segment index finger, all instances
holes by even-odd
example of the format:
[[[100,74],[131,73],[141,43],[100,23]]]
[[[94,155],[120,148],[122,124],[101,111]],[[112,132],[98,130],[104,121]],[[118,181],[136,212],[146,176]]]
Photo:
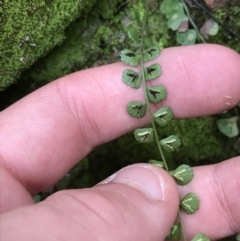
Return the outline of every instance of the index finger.
[[[62,78],[34,92],[2,112],[0,116],[0,151],[2,158],[0,164],[5,168],[32,193],[42,190],[54,184],[95,146],[113,139],[149,122],[148,116],[140,120],[130,117],[126,112],[126,104],[133,100],[142,100],[144,97],[142,89],[135,90],[124,84],[121,79],[122,73],[127,67],[124,63],[117,63],[88,70],[81,71]],[[194,46],[171,48],[163,50],[160,56],[156,61],[162,66],[163,73],[161,77],[154,81],[154,84],[161,84],[166,87],[168,95],[166,100],[157,105],[157,109],[162,105],[171,107],[176,118],[183,118],[213,114],[230,108],[237,104],[240,100],[240,58],[238,54],[231,50],[224,47],[213,45],[198,45]]]

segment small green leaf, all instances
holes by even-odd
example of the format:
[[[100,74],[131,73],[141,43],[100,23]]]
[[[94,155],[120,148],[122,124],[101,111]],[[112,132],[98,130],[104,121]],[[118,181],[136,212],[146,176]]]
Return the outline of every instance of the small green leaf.
[[[200,201],[198,197],[194,193],[191,193],[187,194],[182,200],[181,198],[180,205],[180,206],[186,213],[191,214],[195,213],[199,208]]]
[[[146,51],[145,49],[143,53],[143,58],[144,62],[146,62],[154,59],[160,55],[160,49],[156,46],[154,46],[150,48],[149,47]]]
[[[184,164],[182,165],[181,165],[176,169],[175,170],[170,172],[170,173],[172,176],[176,181],[179,185],[187,185],[192,179],[194,175],[193,176],[193,172],[190,166]]]
[[[151,80],[156,78],[160,76],[161,74],[161,68],[159,64],[153,64],[149,66],[144,68],[144,71],[146,80]]]
[[[137,141],[141,143],[149,143],[154,141],[154,132],[152,128],[145,128],[141,129],[136,129],[134,132],[134,136]]]
[[[175,151],[181,144],[181,142],[179,138],[176,136],[172,135],[160,141],[160,144],[166,151],[171,152]]]
[[[169,232],[167,237],[166,238],[166,239],[171,240],[180,240],[181,238],[181,224],[179,222],[175,222],[177,223],[174,223]]]
[[[210,241],[210,240],[205,234],[201,233],[197,234],[191,241]]]
[[[208,34],[212,36],[214,36],[218,33],[219,29],[219,27],[218,23],[214,21],[213,24],[209,30],[209,33]]]
[[[159,167],[164,168],[164,163],[163,162],[151,159],[151,160],[148,161],[148,163],[152,164]]]
[[[128,33],[128,35],[132,41],[136,43],[140,43],[141,40],[140,39],[138,33],[136,29],[132,27],[132,28],[129,29],[127,33]]]
[[[162,127],[168,124],[173,118],[173,114],[170,108],[168,107],[163,107],[159,109],[154,115],[154,119],[157,124]]]
[[[232,117],[230,118],[224,118],[220,119],[217,121],[217,125],[220,131],[221,132],[225,135],[230,138],[235,137],[239,134],[238,126],[237,121],[238,121],[238,117]]]
[[[127,108],[127,112],[128,112],[130,116],[138,118],[140,118],[144,116],[146,112],[146,102],[144,101],[132,101],[128,103]]]
[[[122,51],[121,52],[121,60],[125,63],[133,66],[137,66],[139,62],[140,58],[139,54],[137,54],[131,51],[131,50],[126,49]]]
[[[157,86],[148,87],[147,90],[149,101],[152,103],[156,103],[160,101],[165,99],[167,95],[167,94],[166,90],[164,86],[159,85]]]
[[[200,33],[206,38],[208,38],[208,35],[214,36],[215,35],[218,33],[219,29],[218,23],[216,22],[212,19],[208,19],[208,21],[207,19],[202,27],[201,26]]]
[[[177,0],[164,0],[160,5],[160,10],[168,19],[172,17],[172,15],[176,12],[182,12],[182,13],[184,12],[183,7],[183,3],[182,5],[181,1]]]
[[[122,78],[125,83],[133,88],[138,89],[141,85],[141,78],[140,74],[130,69],[126,69],[123,73],[123,74]]]
[[[167,23],[168,27],[174,31],[176,31],[178,29],[182,22],[188,21],[188,17],[184,14],[186,13],[180,12],[175,12],[168,21]]]
[[[195,30],[191,29],[185,32],[181,33],[177,32],[177,43],[181,44],[182,45],[190,45],[195,44],[197,36],[197,32]]]
[[[143,44],[144,48],[146,48],[147,49],[152,47],[153,45],[154,47],[156,42],[154,40],[152,34],[151,36],[145,35],[147,36],[144,36],[143,40]],[[147,32],[147,29],[146,30]]]

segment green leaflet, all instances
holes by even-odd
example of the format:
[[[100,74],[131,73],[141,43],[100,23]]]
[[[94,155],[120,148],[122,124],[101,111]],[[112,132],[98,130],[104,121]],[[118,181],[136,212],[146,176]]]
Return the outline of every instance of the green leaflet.
[[[204,24],[200,30],[201,34],[207,39],[209,35],[212,36],[216,35],[217,34],[219,30],[219,26],[217,22],[216,23],[213,19],[209,19],[207,20],[206,20]]]
[[[156,103],[160,101],[165,99],[167,95],[167,94],[166,90],[164,86],[159,85],[157,86],[148,87],[147,90],[149,101],[152,103]]]
[[[154,119],[157,124],[162,127],[168,124],[173,118],[173,114],[170,108],[168,107],[163,107],[159,109],[154,115]]]
[[[182,165],[181,165],[176,169],[174,171],[170,171],[170,173],[175,180],[179,185],[187,185],[192,179],[194,175],[193,176],[193,172],[191,168],[190,167],[190,166],[184,164]]]
[[[161,3],[160,8],[161,11],[168,19],[172,17],[175,12],[180,12],[184,13],[183,6],[181,2],[182,1],[176,0],[165,0]]]
[[[166,138],[161,140],[160,143],[160,144],[166,151],[171,152],[175,151],[181,144],[181,143],[180,139],[176,136],[174,135],[172,135]]]
[[[183,22],[188,21],[188,17],[186,16],[184,12],[175,12],[168,21],[167,23],[168,27],[174,31],[176,31]]]
[[[140,58],[139,54],[137,54],[131,51],[131,50],[126,49],[122,51],[121,52],[121,60],[125,63],[133,66],[137,66],[139,62]]]
[[[136,43],[140,43],[141,40],[140,39],[138,33],[136,29],[132,27],[132,28],[129,29],[128,34],[129,37],[132,41]]]
[[[239,134],[238,125],[238,117],[236,116],[234,117],[228,118],[224,118],[220,119],[217,121],[217,125],[220,131],[221,132],[225,135],[230,138],[235,137]]]
[[[196,30],[190,29],[185,32],[181,33],[178,32],[177,35],[177,43],[181,44],[182,45],[190,45],[195,44],[197,36],[197,34]]]
[[[160,76],[161,74],[161,68],[159,64],[153,64],[149,66],[144,68],[144,72],[146,81],[154,79]]]
[[[127,107],[127,111],[130,116],[138,118],[142,118],[145,115],[146,111],[146,102],[144,101],[132,101],[128,103]]]
[[[145,50],[144,50],[143,54],[143,58],[144,62],[146,62],[154,59],[160,55],[160,49],[156,46],[152,46],[154,47],[149,48]]]
[[[130,69],[126,69],[123,73],[123,74],[122,78],[125,83],[133,88],[138,89],[141,85],[141,78],[140,74]]]
[[[151,159],[151,160],[148,161],[148,163],[152,164],[159,167],[164,168],[164,163],[163,162]]]
[[[217,34],[219,30],[219,26],[218,23],[213,20],[212,21],[212,25],[210,29],[207,30],[209,30],[208,34],[211,36],[213,36]],[[211,21],[210,19],[209,21]]]
[[[134,136],[137,141],[141,143],[149,143],[154,141],[154,132],[152,128],[144,128],[140,129],[136,129],[134,132]]]
[[[181,234],[181,226],[180,222],[175,222],[171,228],[166,238],[166,239],[175,240],[180,240],[182,235]]]
[[[187,194],[182,200],[181,198],[180,205],[180,206],[186,213],[191,214],[195,213],[199,208],[200,201],[198,197],[194,193],[191,193]]]
[[[201,233],[197,234],[191,241],[210,241],[210,240],[205,234]]]

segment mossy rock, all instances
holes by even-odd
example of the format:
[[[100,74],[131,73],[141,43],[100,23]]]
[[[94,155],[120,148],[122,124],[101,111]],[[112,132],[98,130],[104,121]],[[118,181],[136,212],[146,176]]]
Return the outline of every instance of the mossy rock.
[[[65,28],[83,12],[89,10],[96,0],[81,1],[77,0],[72,1],[62,0],[17,0],[15,1],[9,0],[0,1],[0,57],[1,55],[0,62],[0,91],[4,90],[8,86],[15,82],[23,70],[29,68],[38,58],[47,54],[54,46],[59,45],[65,40]]]
[[[130,26],[134,26],[138,27],[134,16],[135,12],[143,13],[143,6],[141,2],[135,0],[130,2],[124,12],[118,11],[119,7],[123,1],[119,0],[111,1],[105,0],[95,4],[91,11],[86,18],[79,18],[66,29],[66,40],[59,46],[55,47],[46,57],[37,61],[33,67],[23,75],[23,79],[30,79],[39,83],[49,82],[53,80],[73,72],[76,71],[92,67],[120,61],[119,54],[123,48],[131,48],[131,42],[125,33]],[[154,42],[158,43],[161,47],[166,47],[173,43],[168,35],[165,27],[161,25],[161,19],[156,12],[149,17],[149,24],[151,24],[150,32],[148,41],[152,44]],[[161,39],[159,34],[163,35]]]
[[[46,56],[37,59],[32,66],[21,74],[20,78],[15,80],[17,83],[11,86],[0,94],[0,110],[5,108],[27,94],[44,85],[60,77],[76,71],[92,67],[120,61],[119,52],[124,48],[130,47],[131,42],[126,33],[129,26],[139,26],[134,16],[136,12],[143,13],[143,6],[141,1],[134,0],[125,5],[125,0],[115,0],[113,1],[105,0],[94,4],[88,14],[83,14],[69,25],[64,31],[65,37],[64,41],[59,45],[55,46]],[[157,11],[149,17],[149,38],[147,39],[149,43],[157,43],[162,48],[170,45],[174,45],[174,40],[168,34],[168,30],[165,26],[164,21],[164,16],[160,16]],[[123,7],[124,11],[121,11]]]
[[[138,26],[134,22],[134,15],[137,12],[141,18],[143,11],[143,6],[141,1],[133,0],[127,4],[122,0],[116,0],[112,1],[106,0],[101,1],[91,0],[86,1],[46,0],[20,0],[14,1],[6,0],[0,2],[0,62],[1,66],[0,71],[0,91],[17,81],[23,83],[27,80],[32,83],[24,88],[29,89],[29,85],[33,91],[35,83],[43,81],[41,85],[58,77],[72,72],[77,70],[111,62],[116,61],[116,58],[112,58],[110,52],[116,54],[123,44],[127,47],[125,38],[127,26],[129,23],[133,26]],[[154,43],[157,41],[160,47],[168,47],[176,44],[175,33],[167,29],[166,24],[166,20],[158,11],[153,14],[149,14],[149,31],[150,35],[148,41]],[[240,5],[236,3],[233,7],[224,9],[219,9],[213,13],[221,21],[225,23],[235,32],[239,29],[240,23],[237,17],[240,12]],[[209,42],[212,42],[227,45],[240,52],[238,41],[233,38],[230,39],[226,32],[221,30],[217,36],[210,37]],[[195,21],[200,28],[203,23],[205,18],[201,11],[191,7],[192,16],[196,16]],[[29,75],[19,76],[23,71],[33,66]],[[153,9],[160,9],[152,0]],[[78,18],[77,22],[69,26],[69,24]],[[161,3],[156,1],[157,4]]]

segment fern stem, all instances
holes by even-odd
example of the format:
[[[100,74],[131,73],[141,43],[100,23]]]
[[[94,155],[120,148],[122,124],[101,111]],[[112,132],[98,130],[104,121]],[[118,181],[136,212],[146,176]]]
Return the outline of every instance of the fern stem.
[[[181,224],[180,228],[181,226],[181,230],[183,241],[187,241],[186,236],[186,235],[183,224],[182,218],[180,213],[180,209],[178,212],[178,217]]]
[[[190,13],[186,4],[184,1],[185,0],[181,0],[184,8],[192,25],[198,34],[199,37],[203,43],[207,43],[206,42],[202,35],[198,29],[190,14]]]
[[[144,92],[145,97],[147,104],[147,108],[149,112],[150,117],[152,126],[153,128],[155,139],[156,142],[159,150],[159,152],[163,161],[166,171],[170,171],[169,170],[164,154],[161,146],[159,142],[159,138],[158,135],[157,130],[153,116],[153,114],[148,96],[147,91],[146,81],[144,69],[143,53],[144,49],[143,50],[144,42],[144,35],[147,19],[148,7],[146,3],[146,9],[144,14],[142,30],[141,39],[141,56],[140,61],[141,71],[142,81]]]

